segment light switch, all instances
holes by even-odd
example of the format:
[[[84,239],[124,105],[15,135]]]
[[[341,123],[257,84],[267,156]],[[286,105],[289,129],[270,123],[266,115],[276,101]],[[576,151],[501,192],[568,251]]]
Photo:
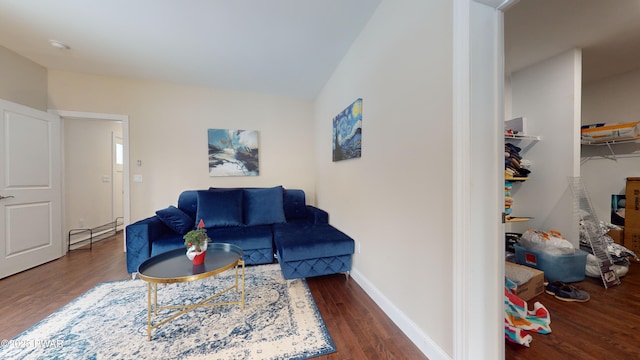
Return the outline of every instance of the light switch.
[[[103,183],[109,183],[111,180],[110,176],[106,175],[103,175],[102,178],[101,177]]]
[[[138,174],[134,174],[133,177],[133,181],[136,182],[140,182],[144,181],[142,179],[142,175]]]

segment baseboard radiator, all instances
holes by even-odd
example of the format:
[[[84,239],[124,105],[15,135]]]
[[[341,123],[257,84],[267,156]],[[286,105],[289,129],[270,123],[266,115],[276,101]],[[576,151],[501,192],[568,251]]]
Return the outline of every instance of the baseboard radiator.
[[[91,250],[93,242],[115,235],[122,227],[124,223],[123,217],[117,217],[114,221],[92,228],[78,228],[69,230],[68,235],[68,251],[71,251],[73,245],[73,250],[82,249]],[[90,247],[86,248],[83,247],[88,242]]]

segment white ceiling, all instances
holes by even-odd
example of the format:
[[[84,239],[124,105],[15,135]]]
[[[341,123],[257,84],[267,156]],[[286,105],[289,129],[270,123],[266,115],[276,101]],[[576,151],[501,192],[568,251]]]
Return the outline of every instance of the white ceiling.
[[[316,96],[382,0],[0,0],[0,45],[49,68],[86,73],[164,81],[190,85],[266,93],[310,99]],[[505,12],[505,38],[506,66],[508,71],[517,70],[575,47],[583,48],[583,84],[637,69],[640,63],[640,0],[521,0]],[[69,51],[58,50],[48,44],[53,38],[71,46]]]
[[[611,76],[617,75],[640,68],[640,0],[521,0],[505,12],[505,65],[508,71],[515,71],[575,47],[583,49],[583,85]]]
[[[0,0],[0,45],[49,68],[76,72],[174,82],[182,84],[257,92],[311,99],[316,96],[382,0]],[[70,46],[71,50],[60,50],[51,46],[48,40],[57,40]]]

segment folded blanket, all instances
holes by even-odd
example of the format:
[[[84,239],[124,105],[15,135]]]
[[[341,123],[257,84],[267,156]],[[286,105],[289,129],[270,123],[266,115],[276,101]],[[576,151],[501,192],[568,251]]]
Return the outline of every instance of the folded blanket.
[[[534,310],[528,310],[527,303],[517,296],[509,291],[509,287],[515,286],[509,279],[505,279],[506,282],[504,290],[505,312],[505,338],[510,341],[529,347],[532,340],[532,336],[528,334],[526,330],[534,331],[543,334],[547,334],[551,332],[550,323],[550,315],[547,309],[539,302],[534,303]]]

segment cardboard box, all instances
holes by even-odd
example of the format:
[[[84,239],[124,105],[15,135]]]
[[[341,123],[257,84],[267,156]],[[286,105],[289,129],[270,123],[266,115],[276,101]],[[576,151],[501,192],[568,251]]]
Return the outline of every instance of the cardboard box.
[[[628,177],[626,183],[626,189],[625,196],[626,200],[625,209],[625,228],[640,228],[640,178],[636,177]]]
[[[586,125],[581,127],[581,139],[585,141],[598,142],[613,140],[631,139],[638,138],[639,128],[638,126],[640,122],[631,122],[633,123],[617,124],[609,124],[603,123],[591,125]]]
[[[635,253],[640,255],[640,228],[635,228],[637,227],[631,228],[625,227],[624,236],[624,246]]]
[[[523,271],[529,273],[534,276],[530,280],[523,284],[518,285],[515,291],[515,295],[526,301],[530,300],[536,296],[544,292],[544,274],[543,272],[533,268],[509,262],[505,262],[505,276],[509,277],[510,271]]]
[[[612,229],[608,231],[607,235],[608,235],[613,239],[614,243],[622,245],[624,245],[624,229],[619,230],[613,229]]]
[[[505,134],[510,130],[514,132],[514,134],[525,135],[527,135],[527,133],[526,118],[522,117],[518,117],[510,120],[505,120],[504,123],[504,128]]]

